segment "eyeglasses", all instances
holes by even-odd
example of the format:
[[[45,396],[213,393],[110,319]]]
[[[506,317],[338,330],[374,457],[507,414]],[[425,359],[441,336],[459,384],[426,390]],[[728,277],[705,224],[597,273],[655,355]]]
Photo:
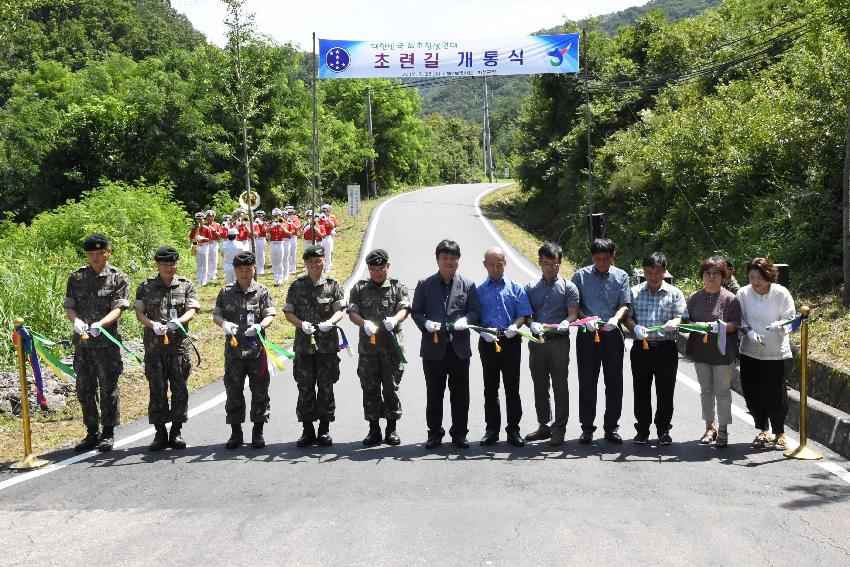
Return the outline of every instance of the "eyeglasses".
[[[722,273],[721,272],[713,271],[707,271],[703,273],[705,274],[704,275],[710,277],[708,278],[722,277]]]

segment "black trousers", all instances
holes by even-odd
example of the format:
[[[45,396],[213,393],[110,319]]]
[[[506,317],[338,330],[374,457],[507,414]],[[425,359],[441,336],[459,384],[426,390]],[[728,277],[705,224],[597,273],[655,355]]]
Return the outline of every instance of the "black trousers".
[[[519,425],[522,415],[522,408],[519,389],[522,338],[518,335],[511,338],[501,337],[498,342],[501,351],[496,352],[496,343],[489,343],[480,337],[478,347],[483,369],[484,395],[486,431],[491,432],[497,432],[501,427],[501,416],[499,398],[500,379],[504,381],[507,421],[506,432],[519,432]]]
[[[674,409],[674,395],[678,362],[678,353],[675,342],[671,341],[650,342],[647,351],[643,347],[643,341],[635,340],[630,353],[633,380],[635,428],[638,433],[649,434],[650,425],[653,421],[652,412],[652,383],[655,379],[656,399],[657,405],[654,420],[659,436],[668,432],[671,427],[671,422]]]
[[[451,436],[466,435],[468,431],[469,389],[469,359],[461,359],[457,357],[450,343],[443,359],[437,360],[423,360],[423,368],[425,376],[427,393],[426,414],[426,419],[429,435],[444,436],[446,431],[442,428],[444,394],[447,384],[450,392],[452,424],[449,432]]]
[[[598,377],[601,365],[603,371],[606,397],[603,427],[606,432],[617,431],[622,409],[623,383],[623,364],[624,342],[623,336],[619,330],[607,331],[599,331],[600,343],[595,343],[593,332],[581,332],[577,333],[576,349],[579,384],[579,417],[583,431],[596,431],[594,423],[596,414]]]
[[[788,408],[787,397],[787,387],[785,381],[784,360],[760,360],[741,354],[740,359],[740,376],[743,393],[748,410],[754,420],[755,427],[760,430],[767,430],[769,425],[773,433],[777,435],[784,433],[785,420]]]

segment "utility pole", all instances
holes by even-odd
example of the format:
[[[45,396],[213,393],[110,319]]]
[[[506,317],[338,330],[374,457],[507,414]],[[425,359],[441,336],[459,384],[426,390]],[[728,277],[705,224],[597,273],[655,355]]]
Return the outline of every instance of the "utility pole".
[[[366,89],[366,117],[369,145],[370,149],[373,149],[373,136],[372,115],[371,90],[368,86]],[[370,155],[368,161],[367,184],[367,194],[373,197],[377,197],[375,170],[374,158]]]
[[[489,182],[492,183],[494,179],[493,170],[489,115],[489,100],[487,80],[486,75],[484,78],[484,99],[485,129],[485,161],[486,171],[488,175]]]
[[[318,182],[317,166],[318,152],[318,137],[317,114],[317,67],[316,44],[316,34],[314,31],[312,35],[313,43],[312,70],[312,113],[312,179],[312,203],[311,207],[314,217],[316,216],[316,194]],[[315,244],[315,230],[311,230],[312,238],[312,244]]]
[[[247,113],[242,65],[241,54],[242,31],[241,14],[241,5],[234,7],[232,12],[234,20],[236,63],[237,82],[239,93],[239,100],[241,129],[243,152],[243,161],[245,173],[245,183],[247,195],[249,225],[251,252],[256,255],[254,228],[253,203],[251,183],[250,165],[247,134]]]
[[[591,117],[588,80],[589,82],[589,64],[587,38],[586,29],[582,29],[582,44],[584,56],[584,84],[585,116],[587,137],[588,186],[587,184],[588,203],[588,237],[591,241],[593,237],[592,221],[593,207],[593,168],[591,138]]]

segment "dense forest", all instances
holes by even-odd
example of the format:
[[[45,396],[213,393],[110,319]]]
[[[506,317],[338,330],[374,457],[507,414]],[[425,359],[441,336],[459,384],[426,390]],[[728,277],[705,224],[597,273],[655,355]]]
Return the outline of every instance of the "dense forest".
[[[718,8],[672,24],[659,12],[650,12],[612,37],[597,29],[589,34],[591,140],[593,184],[589,185],[583,84],[578,76],[538,75],[514,125],[513,153],[518,175],[526,194],[525,215],[531,228],[566,243],[574,259],[586,258],[586,216],[591,198],[594,211],[607,213],[608,233],[621,245],[621,262],[628,266],[652,249],[663,249],[673,258],[675,272],[690,274],[698,259],[714,252],[726,253],[739,262],[760,254],[806,269],[791,270],[797,283],[815,274],[832,284],[841,279],[842,237],[842,180],[850,98],[850,3],[845,0],[724,0]]]

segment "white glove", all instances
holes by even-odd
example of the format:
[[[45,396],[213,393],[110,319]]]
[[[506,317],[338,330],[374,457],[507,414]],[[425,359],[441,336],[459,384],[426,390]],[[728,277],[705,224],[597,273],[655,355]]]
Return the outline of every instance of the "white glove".
[[[585,324],[585,328],[590,332],[596,332],[599,328],[598,324],[598,320],[596,321],[590,321]]]
[[[304,333],[308,335],[312,335],[315,331],[315,328],[312,323],[311,323],[307,321],[302,321],[301,328]]]
[[[751,330],[747,332],[746,337],[751,341],[759,343],[763,343],[760,335],[753,330]]]
[[[73,328],[75,333],[79,335],[86,333],[89,327],[80,318],[76,318],[73,323]]]
[[[167,327],[169,330],[174,331],[178,330],[179,328],[182,323],[180,323],[178,318],[175,318],[167,322]]]
[[[515,337],[518,333],[519,332],[517,326],[514,324],[512,324],[504,330],[505,337],[507,338],[511,338]]]
[[[642,325],[636,324],[633,330],[636,339],[640,340],[644,340],[648,338],[649,334],[646,328]]]
[[[330,321],[326,320],[327,321],[323,321],[318,324],[318,329],[323,332],[327,332],[330,331],[333,326],[333,325]]]
[[[563,332],[569,331],[570,325],[570,321],[566,319],[560,322],[557,329],[558,331]]]
[[[96,322],[91,325],[90,325],[88,330],[91,337],[96,337],[101,334],[101,332],[102,326],[100,322]]]
[[[383,324],[385,328],[388,332],[392,332],[394,330],[397,323],[394,317],[387,317],[383,320]]]
[[[726,324],[718,321],[714,321],[706,324],[710,325],[710,333],[721,333],[721,325],[722,327],[722,332],[726,332]]]
[[[466,318],[463,317],[455,321],[453,328],[456,331],[464,331],[468,329],[468,323]]]
[[[767,330],[772,332],[785,330],[784,329],[784,325],[782,325],[782,321],[775,321],[768,325]]]
[[[611,331],[618,327],[619,319],[615,318],[617,317],[613,317],[607,321],[604,325],[603,327],[603,331]]]
[[[365,321],[363,325],[364,332],[370,337],[375,335],[378,331],[378,327],[373,322],[369,321]]]
[[[165,335],[169,327],[158,322],[153,322],[152,329],[156,335],[161,336]]]
[[[542,324],[538,322],[532,322],[529,327],[532,334],[534,335],[538,335],[538,336],[543,334],[544,330],[543,324]]]
[[[670,320],[665,323],[662,329],[663,333],[671,333],[677,330],[678,324],[672,320]]]
[[[431,333],[439,331],[441,328],[441,324],[437,322],[429,321],[431,320],[426,320],[425,325],[426,330]]]
[[[238,332],[238,325],[235,323],[227,321],[223,321],[220,327],[225,335],[236,335]]]
[[[250,337],[257,336],[262,330],[262,326],[258,323],[254,323],[245,331],[245,335]]]
[[[483,332],[479,335],[487,342],[492,343],[496,341],[497,340],[497,336],[488,332]]]

